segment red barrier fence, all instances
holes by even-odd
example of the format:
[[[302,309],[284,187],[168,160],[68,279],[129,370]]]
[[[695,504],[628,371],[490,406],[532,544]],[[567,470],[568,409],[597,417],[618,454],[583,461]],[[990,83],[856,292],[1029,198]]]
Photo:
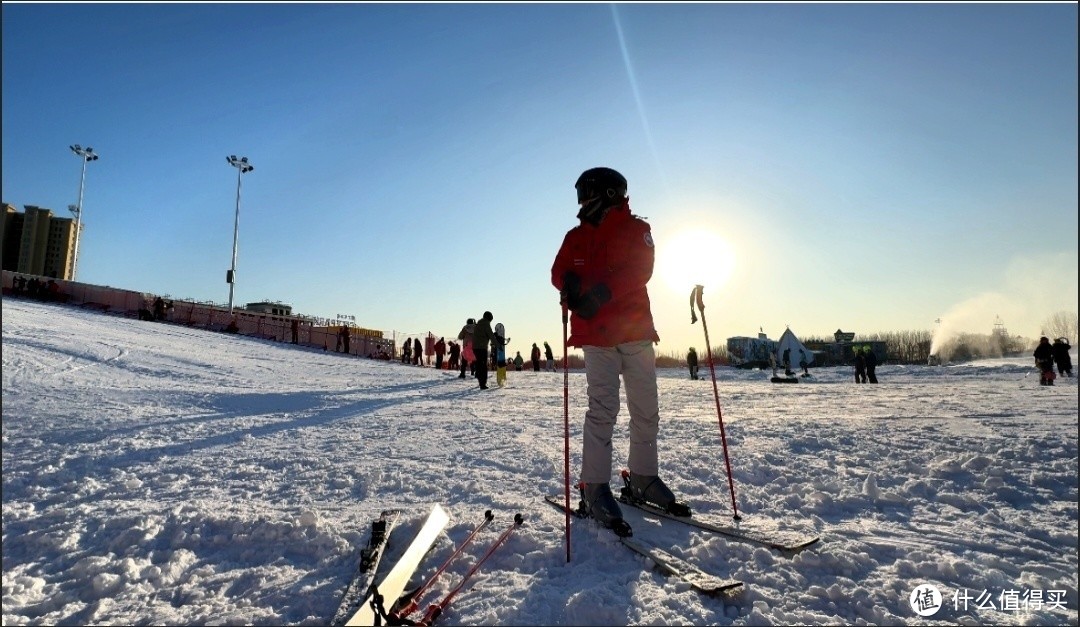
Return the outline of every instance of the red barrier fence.
[[[166,309],[163,321],[211,330],[225,332],[364,356],[378,357],[382,352],[392,359],[395,352],[392,340],[359,333],[350,327],[348,342],[344,341],[340,326],[316,326],[315,322],[302,316],[275,315],[238,309],[231,313],[222,305],[173,299],[163,299],[172,306]],[[4,270],[2,274],[3,295],[21,297],[64,304],[132,318],[153,320],[153,304],[158,295],[103,286],[33,276]],[[37,279],[43,288],[31,294],[24,288],[17,289],[16,278]],[[45,287],[52,280],[57,288],[51,289]]]

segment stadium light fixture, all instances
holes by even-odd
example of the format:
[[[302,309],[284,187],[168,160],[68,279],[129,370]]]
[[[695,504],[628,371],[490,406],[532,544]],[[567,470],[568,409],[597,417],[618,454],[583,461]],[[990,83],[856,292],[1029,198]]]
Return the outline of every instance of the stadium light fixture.
[[[233,244],[232,251],[232,262],[226,278],[229,285],[229,295],[228,306],[231,314],[234,310],[234,294],[238,241],[238,227],[241,197],[241,185],[242,175],[250,172],[254,170],[254,166],[249,163],[247,157],[238,158],[234,155],[227,156],[227,162],[232,166],[238,168],[237,181],[237,187],[235,211]]]

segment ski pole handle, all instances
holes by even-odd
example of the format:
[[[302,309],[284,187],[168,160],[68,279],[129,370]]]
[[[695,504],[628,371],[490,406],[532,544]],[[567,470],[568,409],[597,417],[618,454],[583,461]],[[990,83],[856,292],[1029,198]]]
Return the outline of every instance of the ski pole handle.
[[[704,306],[702,297],[703,287],[702,285],[696,285],[690,295],[690,301],[691,324],[696,323],[698,319],[695,310],[695,301],[699,312],[703,313],[701,314],[704,319]]]

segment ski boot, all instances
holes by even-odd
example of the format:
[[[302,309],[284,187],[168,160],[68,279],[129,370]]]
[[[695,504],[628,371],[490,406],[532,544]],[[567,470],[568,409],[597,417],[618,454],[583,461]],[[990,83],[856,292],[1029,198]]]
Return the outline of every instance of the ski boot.
[[[619,537],[632,537],[632,530],[629,524],[623,519],[620,508],[607,482],[601,483],[582,483],[578,484],[581,497],[580,507],[583,513],[594,519],[601,525],[610,529]]]
[[[632,503],[644,503],[660,509],[674,516],[687,517],[692,515],[690,508],[685,503],[679,502],[671,491],[658,476],[635,475],[624,469],[622,476],[625,485],[621,492],[624,499]]]

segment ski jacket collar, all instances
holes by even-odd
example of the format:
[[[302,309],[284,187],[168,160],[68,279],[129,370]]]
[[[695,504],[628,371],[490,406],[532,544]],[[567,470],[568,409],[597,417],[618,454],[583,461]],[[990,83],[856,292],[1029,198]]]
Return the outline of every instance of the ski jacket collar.
[[[583,218],[579,218],[581,226],[590,226],[594,228],[598,228],[606,222],[613,219],[617,220],[632,217],[629,207],[629,198],[624,198],[621,203],[617,205],[613,205],[606,210],[603,216],[597,224],[595,224]]]

